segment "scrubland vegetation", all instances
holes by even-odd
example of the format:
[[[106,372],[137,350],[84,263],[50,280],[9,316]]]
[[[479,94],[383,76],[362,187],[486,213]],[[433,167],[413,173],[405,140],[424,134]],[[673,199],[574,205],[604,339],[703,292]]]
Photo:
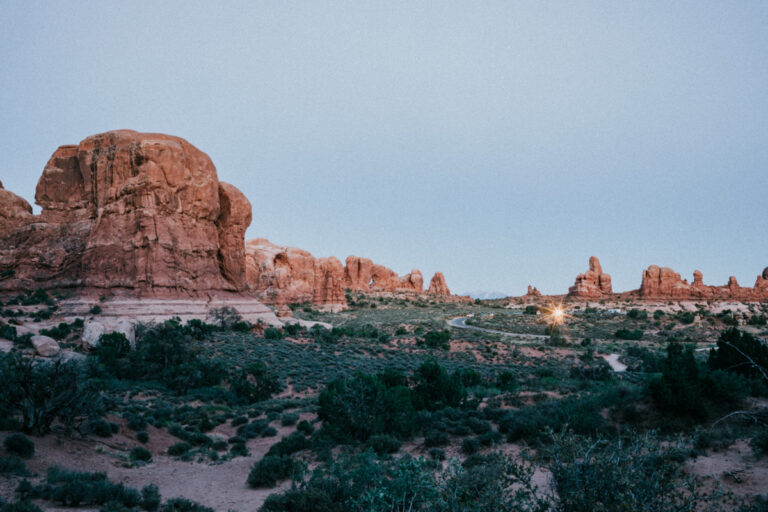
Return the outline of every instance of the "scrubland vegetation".
[[[551,330],[536,306],[497,301],[457,304],[349,294],[351,309],[340,313],[323,313],[307,305],[293,305],[294,316],[330,322],[334,328],[288,326],[280,329],[248,324],[223,313],[216,324],[172,321],[138,328],[134,347],[123,334],[108,333],[81,358],[46,360],[31,357],[23,339],[1,360],[0,416],[4,432],[0,468],[4,511],[60,507],[110,511],[227,510],[216,503],[196,504],[187,497],[164,496],[162,482],[132,485],[143,471],[172,464],[216,468],[242,467],[230,490],[252,496],[242,510],[285,511],[499,510],[560,511],[767,510],[759,472],[708,475],[695,464],[739,445],[748,447],[741,464],[760,469],[768,467],[768,356],[764,304],[737,313],[703,304],[685,311],[674,304],[654,310],[630,303],[599,307],[571,306],[566,327]],[[86,441],[96,448],[89,457],[109,458],[121,476],[68,467],[66,455],[43,468],[40,444],[51,438]],[[550,334],[549,338],[526,338],[446,327],[447,318],[468,315],[468,325],[519,334]],[[601,355],[618,354],[628,371],[615,373]],[[64,340],[78,326],[56,326]]]

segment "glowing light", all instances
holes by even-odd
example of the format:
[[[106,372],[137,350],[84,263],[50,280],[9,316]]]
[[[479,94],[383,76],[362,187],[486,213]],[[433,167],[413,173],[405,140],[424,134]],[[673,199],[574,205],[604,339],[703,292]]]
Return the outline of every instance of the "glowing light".
[[[553,323],[557,324],[563,322],[565,315],[564,310],[560,307],[555,307],[551,313],[552,317]]]

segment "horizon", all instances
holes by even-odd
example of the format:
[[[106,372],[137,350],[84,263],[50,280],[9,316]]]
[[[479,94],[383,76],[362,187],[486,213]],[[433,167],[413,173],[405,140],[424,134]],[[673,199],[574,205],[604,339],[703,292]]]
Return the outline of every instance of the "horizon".
[[[695,269],[703,271],[705,284],[724,285],[733,274],[742,286],[751,286],[768,263],[768,243],[760,224],[768,212],[763,192],[768,184],[768,69],[766,65],[768,4],[757,2],[627,6],[596,2],[573,5],[557,3],[470,6],[451,2],[434,8],[403,3],[287,6],[269,3],[242,3],[216,7],[173,2],[161,5],[84,2],[75,6],[8,2],[4,12],[16,22],[0,34],[0,104],[4,122],[0,128],[1,180],[6,188],[34,204],[34,188],[48,158],[59,145],[75,144],[91,134],[122,128],[181,136],[210,156],[221,179],[241,189],[253,205],[253,221],[245,236],[304,249],[319,257],[365,256],[402,274],[420,268],[427,283],[435,271],[442,271],[452,292],[497,291],[519,297],[530,284],[549,295],[564,294],[595,254],[618,292],[636,289],[647,266],[670,267],[690,282]]]

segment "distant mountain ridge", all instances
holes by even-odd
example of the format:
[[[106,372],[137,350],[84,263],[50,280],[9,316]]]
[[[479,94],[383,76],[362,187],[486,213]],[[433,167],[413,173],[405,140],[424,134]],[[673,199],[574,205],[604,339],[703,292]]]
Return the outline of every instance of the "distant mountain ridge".
[[[510,296],[509,294],[501,292],[495,291],[477,291],[473,292],[466,292],[459,295],[467,295],[474,299],[486,300],[490,300],[504,298]]]

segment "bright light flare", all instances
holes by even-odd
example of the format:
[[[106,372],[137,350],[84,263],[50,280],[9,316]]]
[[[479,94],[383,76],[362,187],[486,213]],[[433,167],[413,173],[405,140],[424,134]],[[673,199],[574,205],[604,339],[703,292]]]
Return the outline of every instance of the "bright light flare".
[[[545,315],[545,320],[553,326],[557,326],[565,323],[566,319],[571,318],[571,315],[567,314],[565,308],[561,303],[557,305],[552,305],[549,307],[544,309]]]

